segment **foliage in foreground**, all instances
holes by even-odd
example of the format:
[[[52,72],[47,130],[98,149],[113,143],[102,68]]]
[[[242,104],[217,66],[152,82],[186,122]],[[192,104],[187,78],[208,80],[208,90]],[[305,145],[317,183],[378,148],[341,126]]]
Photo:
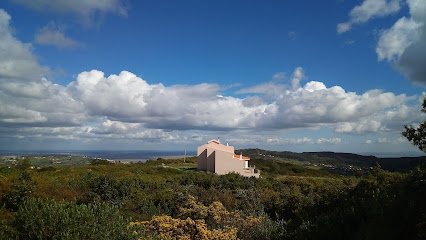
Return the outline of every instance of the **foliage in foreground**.
[[[330,175],[311,176],[301,175],[285,176],[272,172],[259,179],[247,178],[234,174],[218,176],[210,173],[180,169],[152,161],[147,164],[116,164],[40,169],[0,169],[0,239],[71,239],[107,238],[112,239],[158,239],[160,235],[199,238],[204,237],[223,236],[227,238],[254,239],[424,239],[426,235],[426,163],[422,162],[413,172],[405,174],[387,172],[376,166],[369,175],[354,177]],[[167,231],[181,225],[184,232]],[[281,171],[292,172],[286,170],[286,165],[280,165]],[[135,219],[136,224],[130,225],[130,218]],[[100,225],[86,223],[105,223]]]
[[[142,228],[139,232],[135,232],[135,234],[139,234],[143,237],[139,239],[151,238],[164,240],[175,239],[187,239],[208,240],[212,239],[223,240],[233,240],[237,239],[237,229],[227,227],[223,229],[217,229],[209,230],[204,220],[193,220],[189,218],[184,220],[178,219],[174,219],[169,216],[154,216],[151,221],[137,222],[131,222],[129,226]]]
[[[155,216],[149,221],[133,222],[129,225],[141,227],[138,233],[146,237],[148,236],[160,239],[231,239],[249,239],[255,228],[261,221],[261,217],[255,218],[251,216],[243,217],[238,211],[228,212],[221,202],[214,202],[210,205],[206,206],[196,201],[193,196],[189,196],[187,200],[179,210],[178,218],[174,219],[169,216]]]
[[[3,230],[0,231],[0,239],[102,239],[135,239],[135,236],[127,226],[128,220],[121,216],[117,207],[104,203],[100,204],[76,205],[75,203],[57,202],[54,200],[47,200],[40,198],[27,198],[20,206],[13,221],[8,225],[3,225]]]

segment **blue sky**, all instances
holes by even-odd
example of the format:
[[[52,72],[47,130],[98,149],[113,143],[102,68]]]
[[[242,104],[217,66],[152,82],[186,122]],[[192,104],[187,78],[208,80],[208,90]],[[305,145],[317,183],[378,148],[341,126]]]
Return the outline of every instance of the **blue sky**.
[[[420,104],[426,83],[425,2],[416,0],[314,1],[129,1],[114,0],[88,1],[8,0],[0,2],[0,148],[4,150],[114,149],[118,150],[157,149],[182,149],[185,143],[192,149],[217,136],[238,148],[258,147],[272,150],[307,151],[334,151],[399,155],[421,154],[400,135],[405,124],[416,124],[424,118],[420,111]]]

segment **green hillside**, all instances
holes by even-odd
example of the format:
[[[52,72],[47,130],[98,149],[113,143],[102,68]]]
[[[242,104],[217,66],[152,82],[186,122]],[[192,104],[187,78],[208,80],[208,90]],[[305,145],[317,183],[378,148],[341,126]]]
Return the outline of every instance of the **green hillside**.
[[[285,151],[273,151],[258,149],[243,149],[237,151],[242,151],[244,155],[256,160],[265,160],[275,162],[281,162],[313,168],[328,170],[326,171],[342,174],[353,174],[357,172],[365,172],[379,164],[382,169],[395,172],[407,172],[413,170],[418,165],[420,160],[425,160],[426,157],[413,157],[391,158],[378,158],[374,156],[365,156],[356,154],[348,153],[322,152],[311,152],[297,153]]]

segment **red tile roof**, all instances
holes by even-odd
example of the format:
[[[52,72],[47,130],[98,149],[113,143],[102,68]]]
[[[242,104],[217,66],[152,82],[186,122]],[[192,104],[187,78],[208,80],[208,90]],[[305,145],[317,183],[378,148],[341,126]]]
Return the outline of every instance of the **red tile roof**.
[[[242,156],[242,160],[250,160],[250,158],[248,157]],[[234,153],[234,158],[236,158],[240,159],[240,156],[242,155],[235,155]]]

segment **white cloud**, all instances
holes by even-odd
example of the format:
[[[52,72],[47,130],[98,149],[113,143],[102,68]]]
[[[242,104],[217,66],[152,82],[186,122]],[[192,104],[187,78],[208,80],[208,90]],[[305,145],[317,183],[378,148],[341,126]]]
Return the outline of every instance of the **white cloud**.
[[[31,53],[32,48],[31,44],[26,44],[19,41],[12,36],[10,27],[9,26],[9,22],[11,19],[10,15],[0,8],[0,78],[18,79],[22,81],[26,81],[30,78],[36,77],[41,78],[44,74],[48,73],[48,69],[42,67],[38,65],[37,60]]]
[[[317,144],[340,144],[342,142],[341,138],[331,138],[329,139],[325,138],[321,138],[316,140]]]
[[[267,82],[251,87],[242,89],[237,91],[236,93],[239,94],[255,93],[260,94],[264,94],[270,96],[277,96],[283,93],[287,87],[285,84],[281,84],[274,81],[269,81],[271,82]]]
[[[312,144],[315,142],[310,138],[306,137],[300,138],[286,138],[270,137],[272,138],[267,138],[266,141],[269,144],[290,145],[299,144]]]
[[[292,77],[291,76],[291,81],[292,89],[295,90],[299,89],[300,87],[300,82],[307,77],[304,75],[303,68],[299,67],[297,67],[294,71]]]
[[[79,22],[86,24],[92,24],[97,21],[99,17],[106,13],[111,13],[120,15],[127,16],[127,10],[126,1],[120,0],[75,0],[71,1],[67,0],[57,0],[53,1],[49,0],[34,0],[30,1],[24,0],[11,0],[20,4],[38,11],[49,12],[57,13],[58,15],[69,14],[74,15]]]
[[[416,114],[410,114],[410,108],[406,103],[411,99],[403,95],[397,95],[376,90],[369,91],[361,95],[351,92],[347,92],[339,86],[328,88],[321,82],[311,81],[296,90],[286,90],[276,95],[270,103],[257,96],[241,98],[227,96],[217,97],[221,88],[217,85],[203,84],[191,86],[177,85],[167,87],[161,84],[152,85],[131,73],[124,71],[117,75],[112,75],[106,78],[102,72],[94,70],[79,74],[76,81],[71,83],[67,87],[67,93],[74,99],[84,105],[88,115],[94,117],[104,117],[116,121],[142,123],[148,128],[177,130],[190,129],[232,130],[239,129],[280,129],[331,126],[336,132],[361,134],[367,132],[390,131],[403,125],[401,122],[413,119]]]
[[[339,23],[337,26],[337,31],[339,34],[349,31],[351,28],[351,24],[347,22],[343,23]]]
[[[381,17],[389,15],[398,12],[400,9],[400,0],[365,0],[362,4],[354,7],[349,14],[350,18],[347,22],[341,23],[337,25],[337,32],[340,34],[351,30],[353,24],[358,24],[366,22],[372,18],[377,17]]]
[[[300,138],[287,138],[271,137],[267,137],[266,139],[266,143],[270,144],[279,145],[285,145],[306,144],[315,144],[313,143],[320,144],[339,144],[343,141],[342,140],[341,138],[320,138],[316,140],[314,140],[311,138],[306,137]]]
[[[396,69],[406,76],[410,81],[421,85],[426,86],[426,68],[424,67],[426,64],[426,1],[420,0],[407,0],[406,2],[409,8],[409,16],[398,19],[390,28],[381,30],[378,42],[376,47],[376,51],[379,61],[386,60],[394,65]],[[350,18],[348,22],[338,24],[337,29],[339,34],[350,30],[353,24],[365,22],[374,17],[381,16],[385,16],[400,11],[401,0],[366,0],[360,5],[355,7],[350,14]]]
[[[409,141],[407,139],[403,137],[400,137],[396,139],[396,141],[395,139],[393,143],[396,144],[408,143],[407,142]]]
[[[59,27],[53,22],[51,22],[51,23],[44,27],[38,30],[35,35],[35,42],[42,45],[51,45],[55,46],[59,48],[64,48],[77,47],[82,46],[82,44],[70,38],[65,36],[65,33],[63,29]]]
[[[370,141],[369,139],[365,141],[365,144],[372,144],[373,143],[371,139]]]
[[[83,111],[82,106],[79,102],[75,101],[68,95],[63,86],[54,84],[41,76],[48,73],[48,69],[40,66],[31,51],[31,45],[22,43],[13,37],[9,25],[10,17],[4,10],[0,9],[0,110],[0,123],[7,125],[44,125],[52,126],[59,125],[71,125],[80,124],[86,117],[79,112]]]
[[[284,72],[279,72],[275,74],[274,74],[272,78],[274,81],[279,81],[285,79],[286,73]]]
[[[402,55],[406,48],[410,46],[414,42],[418,40],[420,34],[418,30],[421,24],[417,22],[412,19],[408,19],[402,16],[390,29],[383,31],[378,42],[376,50],[378,57],[380,61],[386,59],[390,61],[397,59]]]
[[[382,31],[376,50],[379,60],[385,60],[394,62],[396,68],[410,80],[424,86],[426,85],[426,68],[424,67],[426,64],[426,2],[419,0],[409,0],[407,2],[410,9],[410,18],[402,17],[389,29]]]
[[[143,124],[137,123],[129,123],[117,121],[112,121],[107,119],[98,126],[89,130],[90,134],[94,134],[100,137],[99,135],[102,135],[102,137],[115,138],[138,139],[142,139],[146,141],[171,141],[176,139],[177,137],[170,132],[166,132],[160,129],[148,129],[144,128]]]
[[[248,94],[252,93],[257,94],[263,94],[265,99],[269,99],[269,97],[274,97],[278,96],[284,92],[287,87],[287,85],[282,83],[285,80],[286,74],[285,72],[278,72],[272,76],[272,80],[268,82],[266,82],[256,85],[252,87],[244,88],[237,91],[236,90],[236,94]]]
[[[402,137],[401,137],[394,139],[389,139],[385,137],[382,137],[377,139],[377,143],[382,144],[401,144],[406,143],[409,141],[406,138]]]

